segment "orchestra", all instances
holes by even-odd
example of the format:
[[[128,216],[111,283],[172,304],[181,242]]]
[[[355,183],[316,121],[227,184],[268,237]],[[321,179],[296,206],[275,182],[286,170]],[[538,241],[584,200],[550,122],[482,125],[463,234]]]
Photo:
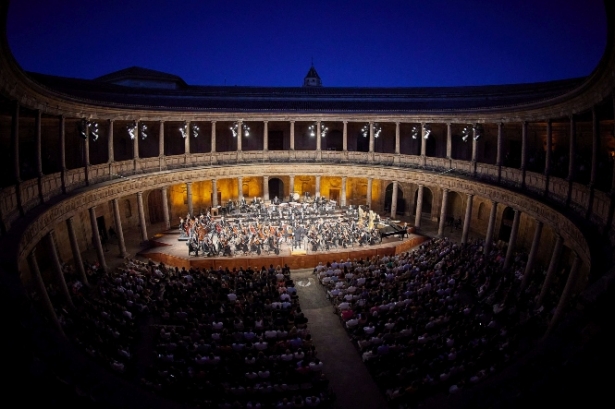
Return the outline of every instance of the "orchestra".
[[[243,197],[238,202],[230,201],[225,206],[227,216],[213,217],[210,211],[198,216],[188,214],[185,218],[180,216],[180,238],[187,241],[189,255],[210,257],[273,254],[279,255],[281,244],[286,244],[293,249],[303,249],[314,252],[342,248],[379,244],[382,239],[372,220],[368,224],[363,209],[350,206],[344,211],[339,211],[335,202],[320,196],[311,201],[284,203],[274,199],[273,204],[265,204],[263,200],[255,197],[249,204]]]

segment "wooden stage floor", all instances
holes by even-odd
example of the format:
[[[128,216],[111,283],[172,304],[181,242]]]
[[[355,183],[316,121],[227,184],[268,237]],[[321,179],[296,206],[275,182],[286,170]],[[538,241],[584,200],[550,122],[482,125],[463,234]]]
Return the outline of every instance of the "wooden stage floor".
[[[263,253],[258,254],[239,255],[228,257],[218,257],[196,256],[188,254],[188,247],[185,240],[179,240],[179,231],[168,231],[156,235],[150,239],[150,247],[140,252],[140,256],[169,265],[186,268],[197,267],[203,269],[216,269],[220,267],[232,269],[246,268],[249,266],[259,268],[271,265],[286,265],[294,269],[315,267],[320,261],[324,263],[335,260],[358,259],[367,259],[375,255],[395,255],[409,250],[419,245],[430,238],[416,234],[412,234],[402,239],[395,236],[384,238],[381,244],[366,246],[356,246],[344,249],[343,248],[317,252],[301,250],[293,250],[288,243],[282,243],[279,255]]]

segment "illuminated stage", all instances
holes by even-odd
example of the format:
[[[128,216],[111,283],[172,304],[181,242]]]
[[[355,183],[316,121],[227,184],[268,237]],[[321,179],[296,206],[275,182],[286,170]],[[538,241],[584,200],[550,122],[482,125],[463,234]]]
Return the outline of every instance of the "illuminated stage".
[[[196,267],[209,269],[221,267],[231,269],[236,268],[259,267],[273,265],[287,265],[291,268],[297,269],[302,268],[311,268],[317,265],[320,260],[324,262],[342,259],[366,259],[376,255],[394,255],[410,250],[430,238],[412,233],[403,238],[397,236],[385,237],[380,244],[365,246],[355,246],[347,248],[334,248],[329,251],[310,251],[303,249],[292,249],[289,243],[281,243],[279,254],[262,252],[260,256],[253,253],[246,255],[235,255],[231,257],[212,257],[188,255],[187,241],[179,241],[179,231],[166,231],[150,239],[151,247],[138,254],[157,262],[162,262],[166,264],[185,268]]]

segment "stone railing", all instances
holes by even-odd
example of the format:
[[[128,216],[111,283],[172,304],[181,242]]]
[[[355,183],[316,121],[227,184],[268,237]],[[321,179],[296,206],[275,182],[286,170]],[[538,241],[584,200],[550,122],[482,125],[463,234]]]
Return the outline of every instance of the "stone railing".
[[[324,174],[368,177],[411,182],[430,183],[434,186],[447,187],[438,178],[463,178],[469,191],[472,184],[486,184],[516,191],[527,192],[527,196],[537,198],[558,208],[564,206],[594,224],[602,231],[609,219],[611,198],[602,191],[591,191],[587,186],[552,177],[547,179],[543,174],[522,171],[518,169],[451,159],[380,153],[327,151],[322,151],[319,160],[317,151],[249,151],[237,152],[200,153],[162,157],[142,158],[89,166],[85,168],[73,169],[22,182],[17,185],[3,188],[0,197],[0,215],[6,231],[22,213],[26,213],[42,202],[46,202],[63,194],[63,187],[67,194],[86,187],[95,188],[99,184],[170,171],[175,174],[172,183],[217,177],[236,177],[245,174],[246,168],[236,172],[230,170],[237,165],[251,165],[249,173],[273,176],[288,174],[288,168],[276,169],[282,164],[307,164],[301,168],[307,174],[320,175]],[[348,166],[360,165],[365,172],[346,171]],[[147,184],[141,190],[153,189],[155,185]],[[191,170],[189,174],[181,175],[176,171]],[[315,169],[311,164],[320,164]],[[460,185],[450,188],[461,189]],[[478,192],[488,197],[488,193]],[[522,210],[524,206],[516,206]]]

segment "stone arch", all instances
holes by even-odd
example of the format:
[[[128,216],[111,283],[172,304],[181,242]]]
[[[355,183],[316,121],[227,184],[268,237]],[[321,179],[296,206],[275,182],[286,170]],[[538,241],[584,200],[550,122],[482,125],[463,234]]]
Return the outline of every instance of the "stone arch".
[[[432,211],[433,199],[433,194],[432,190],[428,187],[424,185],[423,192],[423,197],[421,213],[423,214],[427,214],[431,215]],[[418,199],[418,185],[414,193],[414,214],[416,214],[417,205]]]
[[[162,189],[156,189],[150,191],[147,196],[147,204],[149,216],[149,220],[150,224],[158,223],[164,221],[164,213],[162,197]]]
[[[280,200],[282,200],[284,196],[284,183],[281,179],[276,177],[271,177],[273,178],[269,178],[268,183],[269,196],[271,201],[277,196]]]
[[[477,219],[480,220],[485,220],[488,218],[488,214],[489,214],[486,209],[485,203],[481,201],[478,206],[477,213]]]
[[[448,195],[447,202],[447,216],[453,217],[455,219],[459,218],[463,218],[465,210],[464,201],[463,197],[459,193],[454,191],[450,191]]]
[[[504,241],[508,243],[512,229],[512,225],[514,217],[514,208],[507,206],[502,213],[501,222],[498,236],[498,240]]]
[[[384,208],[385,212],[390,212],[391,208],[393,189],[393,184],[392,182],[387,185],[385,192],[385,197]],[[398,182],[397,203],[397,213],[403,213],[405,209],[405,201],[404,197],[403,192],[399,183]]]

